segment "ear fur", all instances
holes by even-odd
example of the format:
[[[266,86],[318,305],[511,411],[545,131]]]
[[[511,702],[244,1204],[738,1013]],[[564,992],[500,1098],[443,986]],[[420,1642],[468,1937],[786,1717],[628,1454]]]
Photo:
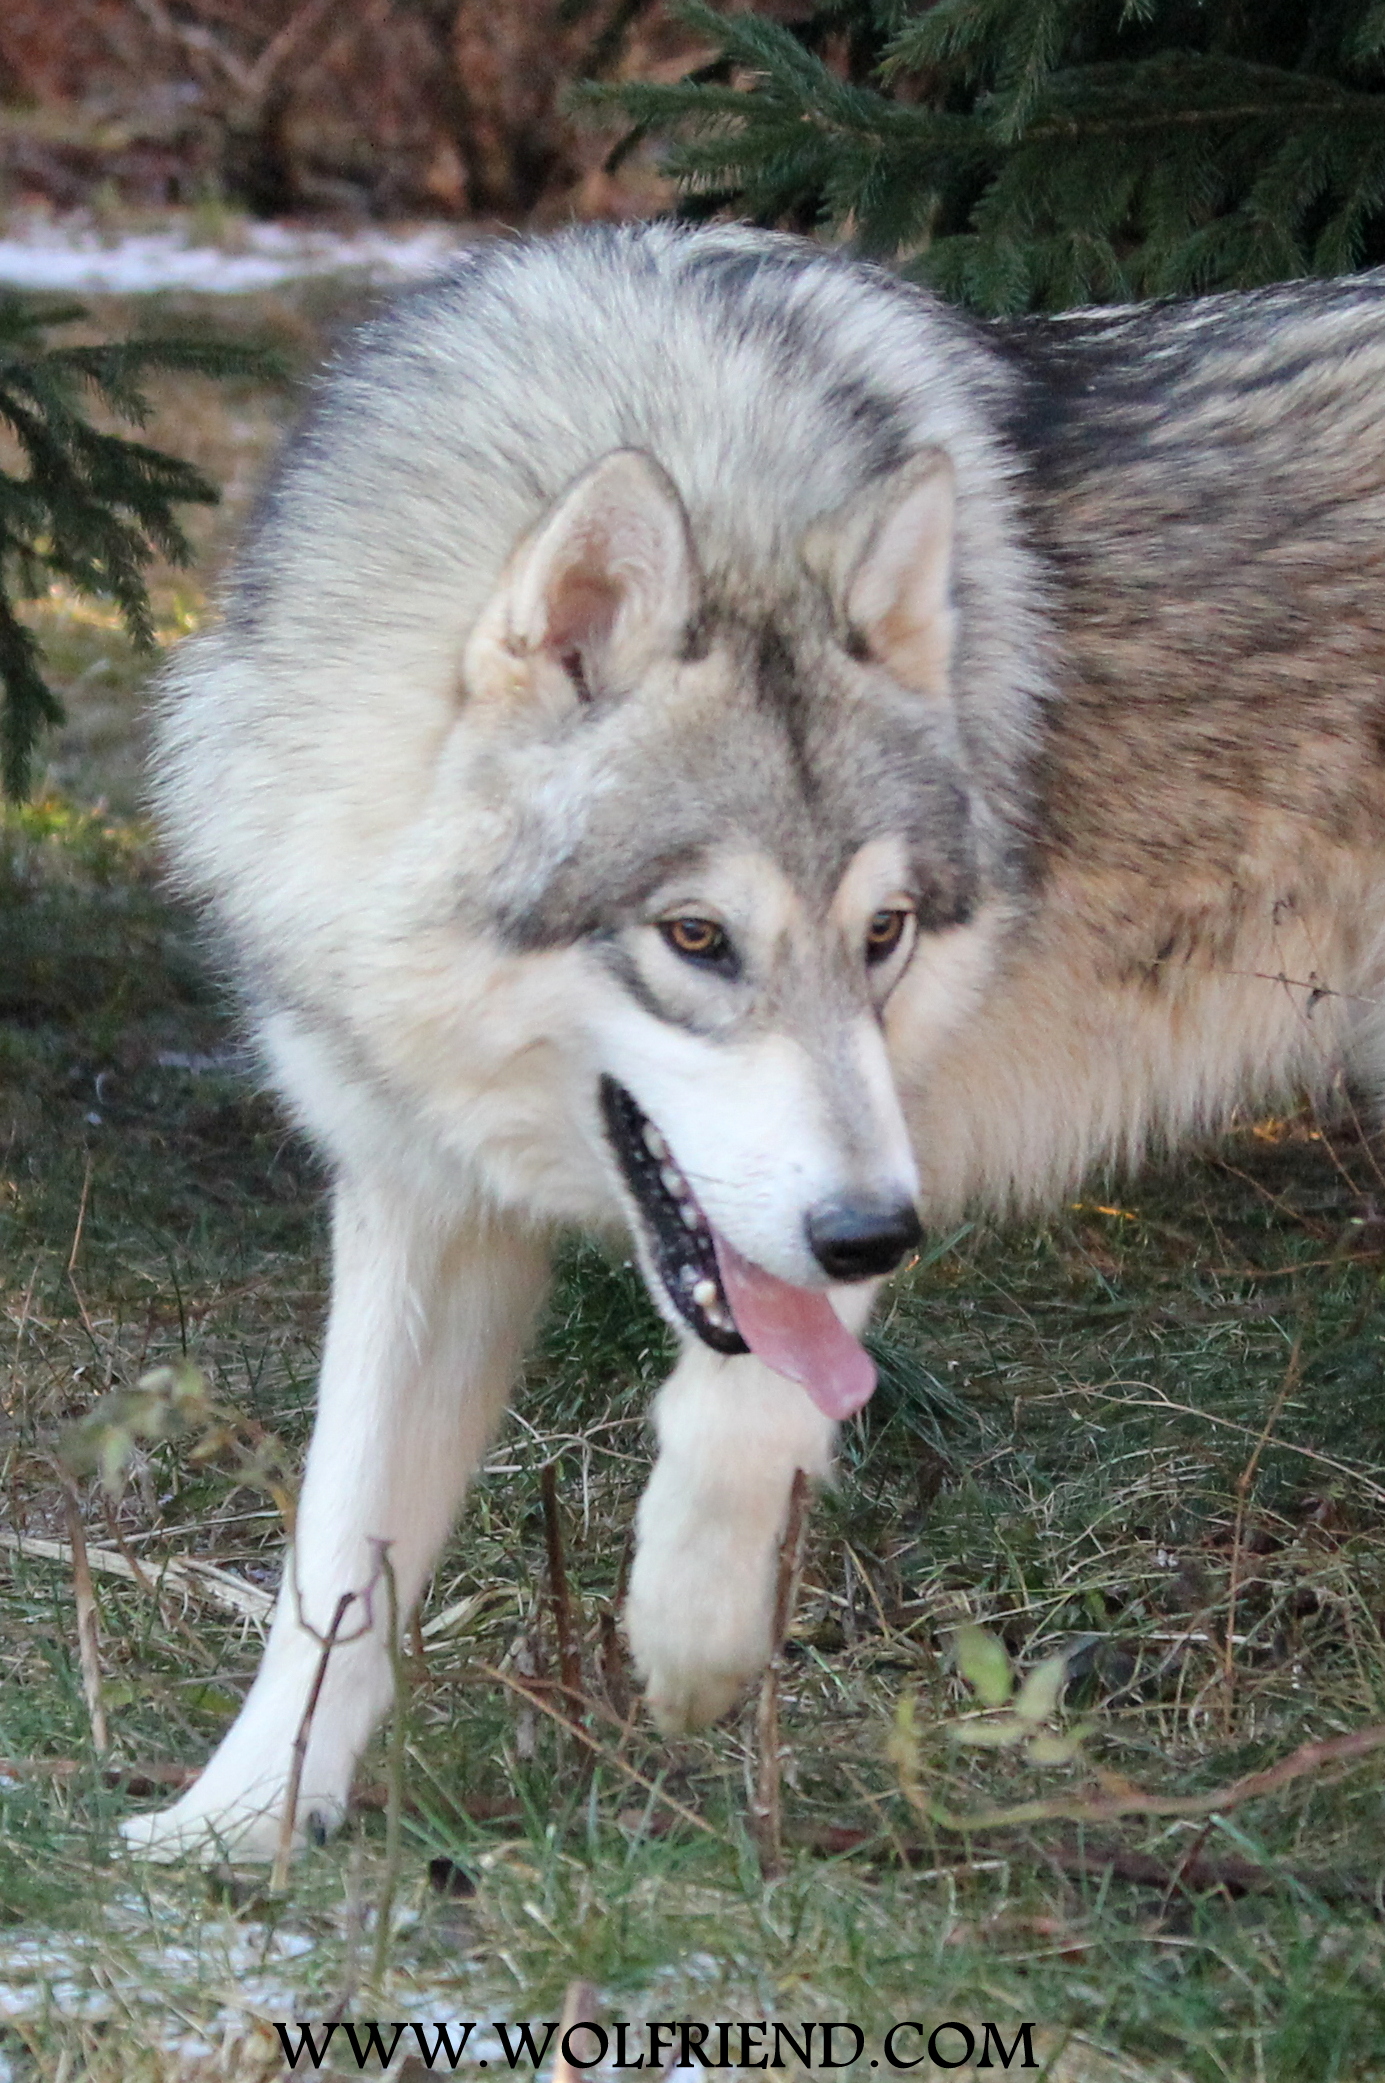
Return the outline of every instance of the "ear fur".
[[[849,637],[905,686],[946,699],[955,626],[951,592],[955,489],[954,467],[942,450],[928,449],[915,455],[890,477],[869,488],[848,507],[814,524],[803,544],[803,558],[810,571],[824,583]]]
[[[675,651],[695,608],[698,576],[686,515],[671,479],[653,459],[639,450],[615,450],[584,472],[517,547],[467,646],[463,676],[473,693],[517,693],[534,684],[537,667],[551,685],[557,668],[580,700],[633,685],[655,659]]]

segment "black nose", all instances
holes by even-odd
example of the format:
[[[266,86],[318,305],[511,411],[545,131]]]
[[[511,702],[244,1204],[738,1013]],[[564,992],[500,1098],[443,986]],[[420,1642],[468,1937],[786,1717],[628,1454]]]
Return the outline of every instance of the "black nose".
[[[892,1272],[922,1237],[921,1224],[911,1202],[886,1202],[873,1198],[827,1201],[809,1214],[805,1229],[814,1258],[832,1279],[851,1281]]]

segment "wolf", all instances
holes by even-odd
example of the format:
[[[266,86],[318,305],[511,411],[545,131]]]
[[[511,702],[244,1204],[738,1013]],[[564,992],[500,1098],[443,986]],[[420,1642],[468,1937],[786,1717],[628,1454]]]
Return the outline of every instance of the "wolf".
[[[649,225],[490,244],[377,320],[330,376],[271,487],[216,624],[179,654],[158,724],[157,795],[176,872],[211,918],[269,1076],[331,1165],[333,1281],[317,1413],[285,1580],[258,1677],[202,1777],[171,1807],[126,1826],[142,1854],[269,1855],[284,1819],[294,1741],[332,1617],[351,1604],[312,1719],[293,1814],[298,1839],[332,1828],[391,1685],[379,1545],[387,1543],[401,1611],[415,1604],[505,1400],[542,1303],[553,1240],[574,1225],[627,1238],[681,1352],[655,1408],[658,1456],[641,1505],[625,1625],[655,1721],[682,1730],[726,1712],[769,1653],[775,1559],[795,1471],[827,1477],[838,1427],[867,1401],[874,1377],[860,1338],[876,1290],[931,1226],[969,1210],[1038,1207],[1097,1167],[1218,1127],[1235,1108],[1384,1075],[1385,680],[1385,280],[1321,281],[1193,302],[986,327],[881,271],[771,233]]]

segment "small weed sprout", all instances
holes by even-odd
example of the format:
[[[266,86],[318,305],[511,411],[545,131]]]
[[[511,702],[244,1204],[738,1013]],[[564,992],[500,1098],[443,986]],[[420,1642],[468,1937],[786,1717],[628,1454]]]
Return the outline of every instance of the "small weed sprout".
[[[1008,1652],[999,1637],[972,1622],[958,1628],[953,1645],[957,1668],[984,1713],[983,1718],[966,1718],[947,1725],[947,1734],[953,1742],[977,1748],[1020,1748],[1031,1763],[1042,1766],[1073,1763],[1079,1755],[1084,1737],[1092,1732],[1093,1723],[1083,1722],[1062,1734],[1049,1726],[1058,1718],[1068,1671],[1069,1653],[1061,1651],[1044,1658],[1024,1676],[1016,1692],[1016,1675]]]
[[[258,1422],[214,1399],[204,1374],[188,1360],[153,1368],[141,1377],[133,1390],[117,1390],[102,1396],[90,1411],[67,1427],[58,1442],[58,1463],[71,1478],[95,1476],[114,1502],[121,1497],[137,1457],[146,1447],[171,1440],[186,1441],[186,1459],[197,1466],[221,1461],[237,1487],[244,1486],[269,1495],[292,1533],[296,1490],[291,1457],[278,1437]]]
[[[1093,1732],[1094,1723],[1084,1720],[1063,1731],[1053,1726],[1059,1719],[1071,1652],[1058,1651],[1039,1661],[1019,1680],[1009,1653],[999,1636],[973,1622],[958,1627],[952,1645],[956,1668],[979,1710],[941,1725],[950,1742],[976,1749],[1017,1750],[1034,1766],[1070,1765],[1080,1758],[1084,1739]],[[918,1733],[914,1699],[907,1695],[899,1702],[889,1746],[891,1757],[908,1788],[917,1785]]]

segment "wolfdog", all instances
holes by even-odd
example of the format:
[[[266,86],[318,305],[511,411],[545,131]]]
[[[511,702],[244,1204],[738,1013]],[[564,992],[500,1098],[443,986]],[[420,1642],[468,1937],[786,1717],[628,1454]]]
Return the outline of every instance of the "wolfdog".
[[[656,1404],[657,1461],[641,1506],[625,1624],[654,1718],[673,1731],[726,1711],[767,1657],[776,1552],[795,1470],[827,1474],[837,1427],[870,1396],[873,1370],[858,1339],[877,1287],[934,1224],[970,1206],[1021,1208],[1277,1094],[1385,1073],[1380,903],[1385,853],[1385,281],[1367,278],[988,329],[880,272],[770,234],[649,226],[490,245],[376,322],[329,380],[268,496],[219,620],[176,663],[161,722],[157,788],[177,870],[214,919],[271,1077],[333,1168],[333,1296],[296,1535],[263,1663],[237,1720],[198,1782],[172,1807],[128,1826],[144,1853],[272,1851],[320,1637],[387,1541],[403,1610],[415,1603],[510,1386],[542,1299],[553,1236],[573,1224],[626,1234],[682,1353]],[[331,1827],[391,1686],[384,1598],[357,1607],[316,1704],[295,1812],[298,1835]]]

